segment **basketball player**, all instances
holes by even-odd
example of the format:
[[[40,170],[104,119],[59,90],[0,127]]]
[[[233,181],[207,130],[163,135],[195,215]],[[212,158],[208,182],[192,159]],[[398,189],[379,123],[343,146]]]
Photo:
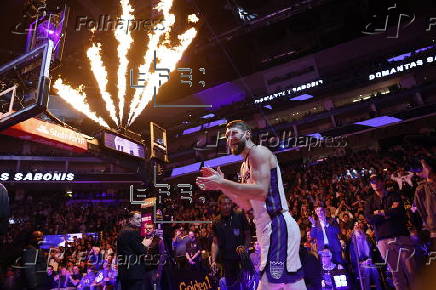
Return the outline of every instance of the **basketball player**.
[[[253,208],[255,220],[257,238],[261,248],[261,257],[260,270],[262,274],[258,290],[281,289],[285,290],[306,289],[303,277],[303,270],[299,255],[299,250],[301,235],[298,225],[289,212],[277,159],[267,147],[255,145],[252,141],[250,128],[242,120],[236,120],[227,124],[226,136],[227,143],[233,155],[242,155],[244,161],[241,166],[241,184],[225,179],[220,169],[202,168],[203,177],[198,177],[196,181],[201,190],[220,190],[241,207],[247,210]]]

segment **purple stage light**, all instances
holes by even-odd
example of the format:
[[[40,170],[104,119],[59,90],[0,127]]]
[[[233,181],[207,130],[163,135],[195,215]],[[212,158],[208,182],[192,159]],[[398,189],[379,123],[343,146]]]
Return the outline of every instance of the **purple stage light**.
[[[215,121],[208,123],[204,124],[203,127],[204,129],[209,128],[210,128],[224,124],[228,123],[227,122],[227,120],[223,119]]]
[[[199,131],[203,128],[204,129],[210,128],[224,124],[228,123],[226,119],[221,119],[216,121],[215,121],[198,126],[197,127],[189,128],[183,131],[183,135],[191,134]]]
[[[66,202],[67,207],[68,206],[71,206],[72,204],[81,203],[99,203],[112,204],[116,204],[120,202],[120,200],[112,199],[73,199],[75,200],[70,200]]]
[[[189,128],[185,130],[184,130],[182,135],[191,134],[197,132],[201,130],[201,126],[196,126],[198,127]]]
[[[208,114],[204,116],[200,117],[206,119],[215,117],[215,114],[211,113],[209,114]]]
[[[56,25],[48,20],[47,20],[37,25],[37,37],[40,39],[47,38],[51,40],[56,44],[60,39],[60,37],[61,27],[56,27]]]
[[[272,106],[270,105],[265,105],[264,107],[269,109],[272,110]]]
[[[225,165],[231,163],[242,161],[242,157],[238,155],[227,155],[225,156],[224,156],[205,161],[204,166],[207,167],[215,167]]]
[[[394,57],[386,60],[389,62],[401,61],[410,57],[411,57],[412,53],[412,52],[408,52],[410,53],[405,53]],[[430,49],[434,47],[434,45],[430,46],[417,49],[414,51],[415,53],[419,53]]]
[[[186,174],[199,171],[201,163],[202,162],[198,162],[196,163],[187,165],[187,166],[180,167],[178,168],[173,168],[171,175],[171,177],[177,176],[179,175]]]
[[[290,98],[290,100],[295,101],[301,101],[310,99],[314,97],[315,96],[313,96],[309,94],[304,94],[300,95],[296,97]]]
[[[387,60],[389,62],[401,61],[411,56],[411,53],[404,53],[406,54],[402,54],[394,57]]]
[[[355,124],[367,126],[372,127],[379,127],[393,123],[401,122],[403,120],[394,117],[386,116],[380,116],[382,117],[378,117],[359,122],[353,123]]]
[[[415,50],[415,53],[419,53],[423,51],[425,51],[434,47],[434,45],[430,46],[422,48]]]

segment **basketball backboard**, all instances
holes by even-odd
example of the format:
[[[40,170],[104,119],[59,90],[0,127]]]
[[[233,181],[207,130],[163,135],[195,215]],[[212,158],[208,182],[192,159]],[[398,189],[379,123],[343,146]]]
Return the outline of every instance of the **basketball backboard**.
[[[48,103],[49,89],[50,84],[49,71],[53,49],[53,42],[49,41],[44,44],[0,67],[0,130],[7,128],[45,111]]]

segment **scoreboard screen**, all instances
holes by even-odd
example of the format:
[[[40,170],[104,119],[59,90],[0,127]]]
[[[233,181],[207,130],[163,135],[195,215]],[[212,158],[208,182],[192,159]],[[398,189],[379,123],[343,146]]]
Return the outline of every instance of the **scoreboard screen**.
[[[104,146],[110,149],[125,153],[135,157],[144,158],[145,160],[145,149],[143,144],[131,141],[131,140],[112,133],[105,132],[104,135]]]

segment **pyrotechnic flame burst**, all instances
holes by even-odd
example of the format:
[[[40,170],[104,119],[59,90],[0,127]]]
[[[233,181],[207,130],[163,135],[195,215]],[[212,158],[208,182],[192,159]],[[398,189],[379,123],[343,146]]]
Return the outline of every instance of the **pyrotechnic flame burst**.
[[[92,120],[96,122],[103,127],[109,128],[109,125],[100,117],[96,116],[96,114],[90,109],[89,105],[86,101],[86,93],[80,92],[80,88],[77,90],[68,85],[65,85],[61,79],[57,79],[55,82],[53,87],[63,93],[59,93],[60,97],[72,106],[77,110],[80,111]]]
[[[199,21],[198,17],[194,14],[190,14],[189,16],[188,14],[188,20],[193,23],[195,23]]]
[[[118,43],[117,49],[119,62],[117,75],[118,97],[118,106],[115,107],[112,97],[107,91],[107,82],[108,84],[107,71],[101,58],[101,45],[93,43],[87,51],[87,55],[90,62],[91,69],[97,82],[100,94],[105,103],[105,107],[114,123],[119,127],[130,126],[142,112],[153,97],[154,93],[154,87],[156,87],[156,95],[159,89],[159,72],[152,70],[155,50],[157,56],[156,67],[169,69],[170,72],[174,70],[178,61],[196,36],[198,31],[194,28],[190,28],[178,36],[180,43],[176,46],[171,46],[170,37],[170,31],[175,22],[175,15],[169,12],[173,4],[173,0],[162,0],[156,5],[155,9],[161,12],[163,16],[164,29],[154,30],[147,35],[149,39],[143,59],[143,63],[139,68],[139,72],[146,73],[144,78],[145,82],[143,88],[135,88],[133,96],[130,103],[127,122],[124,122],[124,111],[125,97],[127,89],[126,85],[128,76],[127,71],[129,63],[127,56],[133,40],[129,28],[127,31],[119,29],[115,30],[114,35]],[[81,91],[81,87],[75,89],[63,82],[61,78],[55,81],[54,87],[61,98],[63,99],[75,109],[82,112],[88,117],[102,126],[109,128],[108,124],[102,118],[97,116],[90,108],[86,100],[86,94]],[[128,0],[120,0],[122,11],[120,19],[134,21],[134,10]],[[188,15],[188,22],[193,23],[198,22],[198,17],[194,14]],[[160,85],[162,85],[169,80],[166,78],[162,78]]]
[[[116,110],[110,94],[106,91],[107,81],[108,83],[107,76],[107,72],[103,62],[101,58],[101,43],[93,44],[92,43],[92,47],[87,50],[87,55],[91,65],[91,68],[93,72],[99,87],[100,93],[106,105],[106,109],[109,113],[111,118],[118,126],[119,122],[116,116]]]
[[[127,29],[127,33],[120,29],[115,29],[114,35],[118,42],[118,56],[119,60],[118,75],[118,97],[119,123],[122,124],[123,122],[124,100],[126,89],[126,76],[128,64],[127,54],[133,40],[129,27]],[[129,0],[121,0],[122,12],[121,19],[134,19],[133,10],[129,3]]]

